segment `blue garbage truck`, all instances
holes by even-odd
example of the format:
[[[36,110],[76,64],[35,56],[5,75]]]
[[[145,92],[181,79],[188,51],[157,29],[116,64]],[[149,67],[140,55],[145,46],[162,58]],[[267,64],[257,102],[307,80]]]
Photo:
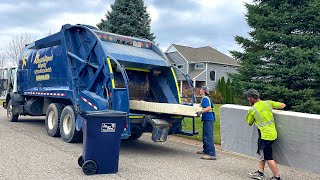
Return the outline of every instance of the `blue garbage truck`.
[[[193,135],[194,132],[186,132],[181,130],[181,122],[185,116],[175,116],[168,114],[149,113],[130,110],[129,100],[141,100],[149,102],[180,104],[181,100],[174,67],[170,66],[163,52],[151,41],[144,39],[120,35],[101,31],[94,27],[86,25],[73,25],[67,24],[62,26],[60,31],[27,45],[21,53],[16,78],[14,91],[8,92],[4,103],[9,121],[16,122],[21,115],[38,116],[45,116],[45,127],[48,135],[54,137],[60,136],[65,142],[76,142],[82,140],[82,119],[79,113],[85,111],[99,111],[109,109],[128,113],[127,122],[121,138],[134,140],[139,138],[143,132],[152,132],[154,141],[165,141],[168,134],[180,134]],[[184,75],[191,88],[193,88],[187,75]],[[168,131],[158,128],[167,126]]]

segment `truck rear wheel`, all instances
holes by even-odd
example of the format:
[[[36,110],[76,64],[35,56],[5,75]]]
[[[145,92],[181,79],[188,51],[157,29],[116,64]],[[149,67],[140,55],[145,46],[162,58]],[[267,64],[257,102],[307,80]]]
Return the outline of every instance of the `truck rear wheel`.
[[[47,132],[48,135],[53,137],[57,137],[60,136],[60,128],[59,128],[61,116],[62,111],[64,107],[62,104],[56,103],[51,103],[48,107],[46,113],[45,125]]]
[[[12,102],[12,100],[10,99],[7,106],[7,117],[10,122],[17,122],[19,115],[20,114],[14,114]]]
[[[82,132],[76,130],[76,117],[75,112],[72,106],[66,106],[63,110],[61,116],[60,127],[60,131],[62,139],[66,142],[71,143],[76,142],[80,142],[82,138]]]

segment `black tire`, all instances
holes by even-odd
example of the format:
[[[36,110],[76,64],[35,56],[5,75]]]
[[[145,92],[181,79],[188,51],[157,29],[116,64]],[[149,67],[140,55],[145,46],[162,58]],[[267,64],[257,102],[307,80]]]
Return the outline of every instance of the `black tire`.
[[[92,175],[96,173],[97,171],[97,165],[93,160],[89,160],[85,162],[84,161],[84,165],[83,163],[82,169],[85,175]]]
[[[17,122],[18,120],[19,114],[14,114],[12,103],[12,100],[10,99],[7,105],[7,117],[10,122]]]
[[[61,115],[60,126],[60,132],[61,136],[64,141],[69,143],[80,142],[82,139],[82,132],[76,130],[76,117],[75,112],[72,106],[66,106],[63,110]]]
[[[52,137],[59,137],[60,135],[60,120],[62,111],[64,107],[64,105],[63,104],[55,103],[51,103],[48,107],[46,113],[45,124],[46,130],[48,135]]]
[[[141,137],[143,133],[141,132],[136,133],[135,131],[135,133],[131,133],[131,135],[128,140],[137,140]]]
[[[83,156],[80,156],[78,159],[78,164],[81,168],[83,166],[84,162]]]

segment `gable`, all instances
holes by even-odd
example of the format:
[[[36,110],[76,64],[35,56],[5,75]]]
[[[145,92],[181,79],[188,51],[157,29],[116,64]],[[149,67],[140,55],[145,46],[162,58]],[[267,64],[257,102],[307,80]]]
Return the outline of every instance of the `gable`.
[[[166,50],[166,54],[167,53],[177,52],[177,50],[172,44],[169,48],[169,49]]]
[[[185,59],[177,52],[173,52],[169,53],[166,53],[166,55],[170,63],[173,64],[180,65],[178,64],[185,65],[187,64]]]

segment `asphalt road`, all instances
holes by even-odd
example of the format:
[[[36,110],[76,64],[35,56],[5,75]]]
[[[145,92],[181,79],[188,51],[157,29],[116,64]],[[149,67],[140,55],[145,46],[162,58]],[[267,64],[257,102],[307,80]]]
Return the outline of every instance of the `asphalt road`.
[[[170,138],[166,143],[153,143],[149,135],[145,135],[138,141],[127,143],[123,143],[121,147],[119,173],[111,175],[101,175],[85,176],[77,163],[78,158],[82,152],[82,144],[69,144],[64,142],[59,138],[54,138],[47,136],[43,118],[27,117],[22,117],[20,121],[15,123],[11,123],[7,121],[5,111],[1,107],[0,112],[0,180],[37,179],[74,179],[78,180],[83,179],[132,179],[136,180],[151,179],[186,179],[190,180],[194,179],[203,180],[207,179],[214,180],[240,180],[238,179],[250,180],[248,173],[257,169],[257,160],[248,157],[235,155],[218,150],[217,161],[209,161],[201,160],[199,155],[195,154],[196,150],[201,150],[199,146],[178,142],[176,138]],[[316,174],[283,166],[279,166],[280,171],[283,178],[289,180],[320,180],[320,174]],[[269,179],[271,176],[271,172],[267,169],[266,174]]]

